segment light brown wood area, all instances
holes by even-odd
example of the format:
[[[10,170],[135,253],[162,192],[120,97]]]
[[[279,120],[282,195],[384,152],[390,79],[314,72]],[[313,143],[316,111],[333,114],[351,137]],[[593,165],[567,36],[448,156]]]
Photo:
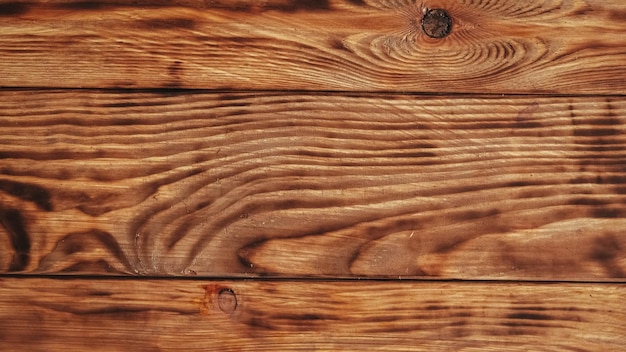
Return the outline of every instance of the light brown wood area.
[[[409,95],[247,93],[202,93],[192,94],[62,91],[12,91],[0,93],[0,222],[0,267],[4,272],[52,273],[69,272],[110,274],[236,276],[428,277],[473,279],[590,280],[623,280],[626,276],[626,99],[619,97],[564,98],[552,97],[429,97]]]
[[[620,94],[626,92],[626,9],[623,0],[564,0],[560,1],[474,0],[459,1],[447,0],[408,1],[402,0],[279,0],[257,1],[233,0],[175,0],[31,1],[1,0],[0,5],[0,87],[180,88],[293,90],[406,91],[428,92]],[[443,39],[430,38],[422,32],[421,21],[424,10],[434,8],[445,8],[452,18],[452,33]]]
[[[418,282],[373,282],[249,281],[101,280],[67,279],[63,280],[3,278],[0,282],[0,337],[5,351],[22,351],[26,345],[30,351],[62,350],[67,351],[149,351],[172,350],[199,351],[273,351],[281,350],[342,351],[383,350],[388,351],[540,351],[621,351],[626,333],[625,287],[621,285],[593,284],[464,283]]]

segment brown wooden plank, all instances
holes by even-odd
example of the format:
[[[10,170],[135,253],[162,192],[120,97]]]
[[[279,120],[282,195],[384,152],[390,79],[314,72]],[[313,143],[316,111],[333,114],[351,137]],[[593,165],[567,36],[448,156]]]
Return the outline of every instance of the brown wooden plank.
[[[568,93],[613,94],[626,92],[626,8],[623,0],[585,0],[544,1],[430,0],[417,2],[401,0],[276,0],[258,1],[236,0],[164,0],[43,1],[0,0],[0,87],[110,87],[242,89],[273,89],[505,93]],[[431,38],[424,34],[421,23],[424,10],[443,7],[453,20],[451,35],[441,39]]]
[[[398,351],[622,351],[626,334],[626,290],[623,284],[576,284],[397,282],[226,281],[124,280],[92,280],[78,279],[62,280],[2,278],[0,282],[0,341],[5,351],[157,351],[166,350],[205,351],[352,351],[375,350]]]
[[[537,97],[418,97],[410,95],[371,95],[250,93],[246,94],[176,94],[81,91],[5,91],[0,93],[0,264],[1,272],[46,273],[68,272],[114,274],[219,276],[224,275],[355,276],[570,280],[623,280],[626,276],[626,98],[614,97],[579,98]]]

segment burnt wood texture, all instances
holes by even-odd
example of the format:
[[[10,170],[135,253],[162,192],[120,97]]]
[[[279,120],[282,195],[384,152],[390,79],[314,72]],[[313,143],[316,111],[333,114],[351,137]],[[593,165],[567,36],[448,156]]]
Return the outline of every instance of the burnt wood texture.
[[[0,1],[0,349],[4,351],[165,350],[299,351],[370,350],[409,351],[621,351],[626,344],[626,36],[626,4],[621,0],[426,0],[206,0]]]
[[[230,275],[431,277],[470,279],[623,280],[626,275],[626,162],[626,101],[620,97],[423,97],[408,95],[249,93],[125,93],[69,91],[0,92],[0,138],[3,248],[0,271],[41,273],[78,272],[123,274],[226,276]]]
[[[26,346],[43,346],[40,350],[141,351],[181,350],[190,351],[364,351],[430,351],[623,351],[626,290],[613,284],[555,284],[459,282],[455,283],[390,281],[386,282],[313,282],[309,280],[277,281],[113,280],[92,280],[8,279],[0,279],[0,335],[4,350],[21,351]]]
[[[16,1],[0,1],[0,74],[2,85],[12,87],[173,88],[289,90],[410,91],[427,92],[616,94],[626,89],[626,11],[623,0],[497,0],[432,0],[424,1],[398,0],[194,0]],[[452,31],[443,38],[432,38],[424,33],[421,20],[424,12],[438,8],[445,9],[452,21]]]

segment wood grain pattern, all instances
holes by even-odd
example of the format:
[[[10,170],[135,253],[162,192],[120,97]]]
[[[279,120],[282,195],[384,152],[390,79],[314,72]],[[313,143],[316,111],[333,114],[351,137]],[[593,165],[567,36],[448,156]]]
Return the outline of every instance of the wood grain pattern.
[[[0,91],[0,271],[40,273],[72,272],[110,274],[236,276],[274,275],[352,277],[357,276],[516,279],[545,280],[625,280],[626,271],[626,99],[618,97],[573,98],[545,97],[420,97],[411,95],[239,93],[201,93],[64,91]]]
[[[235,0],[160,0],[44,1],[0,0],[0,87],[182,88],[292,90],[406,91],[425,92],[620,94],[626,92],[626,10],[623,0],[533,0],[521,2],[514,0],[427,0],[423,1],[393,0],[277,0],[257,1]],[[420,22],[425,8],[445,8],[453,18],[452,34],[442,39],[433,39],[423,34]]]
[[[568,284],[392,282],[239,281],[113,280],[81,280],[20,279],[2,278],[0,282],[0,337],[4,351],[48,351],[61,349],[65,351],[118,351],[122,350],[145,351],[179,350],[192,351],[356,351],[371,350],[394,351],[622,351],[626,331],[626,291],[623,284]],[[219,294],[225,290],[231,290],[237,303],[233,311],[222,311]]]

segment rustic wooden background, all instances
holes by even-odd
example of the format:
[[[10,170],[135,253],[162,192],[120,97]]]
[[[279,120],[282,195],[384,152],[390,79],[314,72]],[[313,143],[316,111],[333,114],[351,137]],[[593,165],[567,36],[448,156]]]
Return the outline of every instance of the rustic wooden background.
[[[202,0],[0,1],[0,346],[3,351],[165,350],[276,351],[286,350],[501,351],[621,351],[626,344],[626,3],[622,0],[264,0]],[[451,33],[441,39],[425,35],[421,18],[432,9],[445,9],[452,20]]]

